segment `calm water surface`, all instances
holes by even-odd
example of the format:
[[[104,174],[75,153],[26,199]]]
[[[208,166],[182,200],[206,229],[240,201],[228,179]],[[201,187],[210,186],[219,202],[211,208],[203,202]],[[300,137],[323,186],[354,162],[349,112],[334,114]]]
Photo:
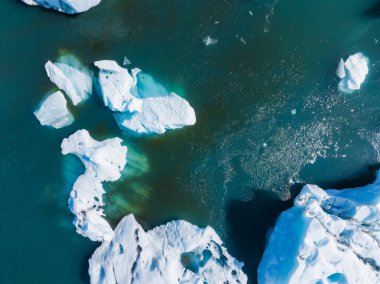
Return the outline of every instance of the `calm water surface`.
[[[2,0],[0,4],[0,91],[2,98],[0,105],[0,203],[2,222],[0,229],[0,283],[88,283],[87,261],[97,245],[76,234],[71,223],[73,218],[67,207],[67,200],[72,184],[83,169],[76,157],[65,157],[60,154],[60,144],[63,138],[82,128],[88,129],[97,140],[120,135],[129,147],[128,165],[120,181],[106,185],[107,218],[115,226],[124,215],[133,212],[147,229],[175,218],[182,218],[201,226],[212,225],[225,241],[230,253],[246,263],[245,270],[252,283],[256,282],[256,269],[264,248],[266,233],[280,212],[291,205],[291,199],[303,183],[316,183],[325,187],[355,186],[370,181],[380,157],[379,135],[380,131],[380,11],[374,0],[325,1],[279,0],[233,0],[217,1],[177,0],[169,1],[105,0],[97,7],[82,15],[72,17],[37,8],[28,7],[15,0]],[[72,126],[59,130],[41,127],[33,115],[33,109],[42,97],[54,88],[45,74],[43,64],[65,53],[73,53],[88,67],[96,60],[112,59],[122,63],[125,56],[167,88],[186,98],[196,110],[198,124],[160,136],[140,138],[124,136],[116,126],[110,112],[103,108],[96,93],[86,104],[72,110],[77,120]],[[350,95],[340,94],[337,90],[338,79],[334,75],[338,59],[362,50],[371,60],[370,73],[361,91]],[[216,45],[206,47],[201,40],[208,35],[219,40]]]

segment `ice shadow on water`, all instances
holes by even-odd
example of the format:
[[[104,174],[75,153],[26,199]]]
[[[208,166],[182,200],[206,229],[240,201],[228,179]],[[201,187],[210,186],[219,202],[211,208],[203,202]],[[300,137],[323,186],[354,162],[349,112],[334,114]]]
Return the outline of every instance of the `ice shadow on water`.
[[[375,18],[379,18],[380,16],[380,1],[376,1],[372,6],[365,11],[365,15],[368,17]]]
[[[256,191],[254,199],[247,202],[234,200],[230,203],[227,209],[227,224],[229,233],[226,242],[230,253],[239,260],[245,263],[243,270],[247,275],[250,283],[257,283],[257,269],[265,249],[269,229],[273,228],[278,217],[282,212],[292,207],[294,198],[298,195],[304,184],[295,184],[290,189],[292,198],[285,202],[280,200],[274,192]],[[375,172],[380,169],[380,164],[368,166],[368,170],[353,178],[346,179],[321,185],[324,188],[329,188],[340,189],[364,186],[371,183],[375,180]]]

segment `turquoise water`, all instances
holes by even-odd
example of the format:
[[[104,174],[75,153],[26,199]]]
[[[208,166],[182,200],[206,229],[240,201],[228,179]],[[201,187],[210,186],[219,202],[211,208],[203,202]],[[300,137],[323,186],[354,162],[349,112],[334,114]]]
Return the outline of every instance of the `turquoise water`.
[[[82,15],[71,17],[37,8],[28,7],[15,0],[5,0],[0,2],[0,53],[1,58],[0,89],[2,96],[0,104],[0,180],[2,219],[0,235],[0,261],[1,283],[88,283],[87,261],[97,245],[76,234],[71,224],[73,217],[66,206],[71,185],[83,169],[75,157],[65,157],[60,154],[60,141],[78,129],[85,128],[98,140],[121,135],[130,149],[129,165],[120,181],[107,185],[107,218],[114,225],[125,215],[131,212],[148,228],[181,217],[200,226],[212,225],[225,241],[230,253],[246,263],[245,271],[255,284],[257,265],[265,245],[265,234],[281,211],[291,205],[291,198],[304,183],[316,183],[325,187],[342,187],[369,182],[380,159],[379,133],[380,129],[379,62],[380,58],[379,9],[370,9],[377,2],[372,0],[330,1],[273,0],[269,1],[164,1],[105,0],[97,7]],[[110,112],[103,107],[95,94],[86,104],[77,108],[71,107],[77,121],[71,126],[60,131],[41,127],[32,114],[35,106],[46,93],[54,88],[45,74],[43,64],[65,53],[74,53],[86,66],[100,59],[114,59],[121,64],[126,56],[138,67],[170,90],[178,93],[189,101],[197,113],[197,125],[154,137],[136,138],[122,136]],[[339,94],[336,87],[339,81],[334,75],[338,60],[360,50],[371,59],[370,73],[361,91],[350,95]],[[219,40],[216,45],[206,47],[201,40],[208,35]]]

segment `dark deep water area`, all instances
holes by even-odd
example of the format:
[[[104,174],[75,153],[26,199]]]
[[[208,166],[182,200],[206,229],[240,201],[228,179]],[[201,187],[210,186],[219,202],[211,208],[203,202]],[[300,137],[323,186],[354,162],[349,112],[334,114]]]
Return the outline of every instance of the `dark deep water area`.
[[[181,218],[199,226],[211,225],[223,239],[230,254],[245,262],[244,270],[252,283],[256,283],[256,270],[265,247],[267,233],[281,212],[292,206],[293,199],[305,183],[314,183],[324,188],[348,188],[372,182],[380,161],[380,2],[372,0],[303,1],[299,0],[226,0],[222,1],[174,0],[168,1],[146,0],[105,0],[98,6],[81,15],[69,16],[35,7],[29,7],[16,0],[1,0],[0,5],[0,94],[0,203],[2,222],[0,229],[0,283],[71,283],[89,283],[87,261],[98,244],[76,234],[67,202],[72,185],[83,169],[78,159],[60,154],[61,141],[79,129],[87,129],[94,138],[122,137],[129,149],[127,166],[120,181],[105,185],[106,216],[114,227],[124,215],[131,213],[148,229],[171,220]],[[133,137],[121,132],[95,91],[88,102],[76,108],[69,106],[76,120],[71,126],[58,130],[40,126],[32,112],[43,96],[55,88],[45,74],[44,63],[71,52],[89,69],[95,60],[110,59],[122,64],[125,57],[168,89],[187,99],[194,108],[197,116],[196,125],[157,136]],[[369,74],[361,90],[350,95],[340,93],[337,89],[339,80],[334,74],[339,60],[360,51],[370,59]],[[206,46],[202,40],[207,36],[217,39],[216,45]]]

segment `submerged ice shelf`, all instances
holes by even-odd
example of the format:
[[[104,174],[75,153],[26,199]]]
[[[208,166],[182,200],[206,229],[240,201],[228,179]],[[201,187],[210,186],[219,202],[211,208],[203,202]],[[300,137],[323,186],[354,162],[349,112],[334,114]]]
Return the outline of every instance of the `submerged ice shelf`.
[[[57,129],[67,126],[73,123],[74,118],[70,112],[67,107],[67,102],[63,94],[59,91],[50,95],[43,99],[43,101],[39,104],[34,112],[34,114],[39,121],[41,125],[51,126]]]
[[[29,5],[36,6],[42,6],[49,9],[57,10],[57,11],[69,14],[73,14],[80,13],[84,12],[97,5],[102,1],[100,0],[21,0],[25,3]]]
[[[280,283],[380,283],[380,180],[379,175],[375,182],[365,187],[341,190],[323,190],[315,185],[306,185],[295,200],[293,208],[286,211],[281,214],[273,231],[258,270],[258,282],[263,284]]]
[[[93,139],[86,130],[79,130],[69,137],[64,139],[61,144],[62,154],[74,154],[81,160],[85,167],[85,173],[78,177],[70,194],[69,203],[70,209],[75,216],[74,223],[78,233],[89,238],[94,241],[110,241],[113,236],[113,230],[104,217],[102,206],[103,206],[102,196],[105,192],[101,182],[114,181],[120,178],[121,172],[124,168],[126,164],[127,147],[120,144],[123,142],[120,138],[112,138],[100,142]]]
[[[139,69],[132,69],[130,74],[128,70],[119,66],[116,62],[107,60],[94,62],[99,69],[99,73],[98,82],[104,104],[113,111],[116,121],[121,129],[133,132],[139,134],[161,134],[165,132],[169,129],[181,128],[188,125],[195,125],[196,119],[194,110],[187,101],[174,93],[167,92],[166,89],[156,82],[148,74],[142,74]]]
[[[243,264],[228,254],[216,232],[210,227],[203,229],[181,220],[173,221],[145,232],[143,228],[138,224],[133,215],[128,215],[122,219],[117,227],[112,241],[103,243],[95,252],[89,261],[89,272],[92,284],[141,283],[169,284],[173,283],[207,283],[211,284],[224,283],[247,283],[247,277],[242,271]]]

